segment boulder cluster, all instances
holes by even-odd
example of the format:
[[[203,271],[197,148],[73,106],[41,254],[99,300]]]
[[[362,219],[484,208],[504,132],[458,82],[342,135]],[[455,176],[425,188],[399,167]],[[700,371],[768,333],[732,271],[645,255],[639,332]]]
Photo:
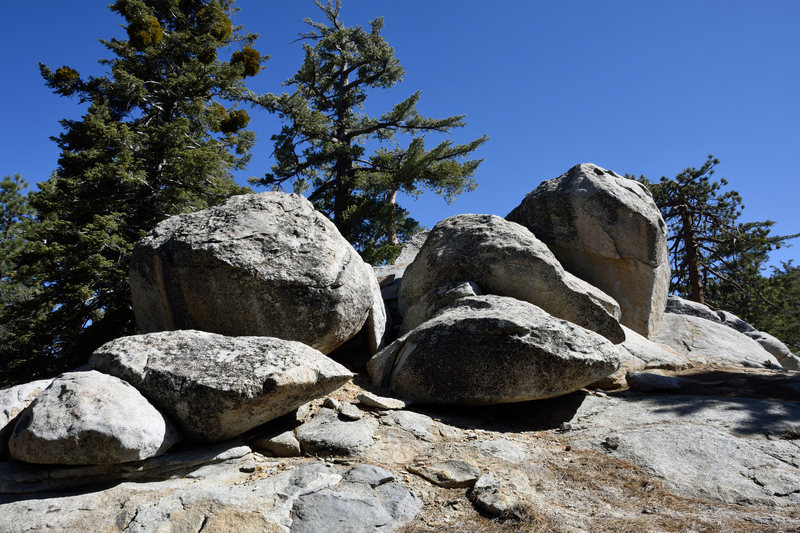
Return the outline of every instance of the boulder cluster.
[[[447,218],[409,244],[394,264],[371,268],[323,215],[301,196],[274,192],[233,197],[219,207],[166,219],[137,244],[131,260],[130,281],[135,315],[142,334],[116,339],[94,351],[86,368],[0,391],[0,456],[31,465],[83,465],[104,480],[141,479],[159,472],[168,477],[191,462],[245,465],[246,447],[213,448],[243,436],[253,446],[273,456],[369,456],[382,464],[406,462],[403,451],[387,451],[401,433],[413,436],[407,452],[462,433],[407,409],[408,405],[497,407],[513,413],[513,403],[564,397],[582,389],[676,392],[690,381],[662,374],[708,364],[799,370],[800,361],[783,343],[731,314],[668,295],[669,275],[666,226],[647,188],[593,164],[582,164],[534,189],[507,217],[467,214]],[[278,493],[269,516],[283,529],[315,531],[347,516],[366,530],[390,530],[411,520],[420,511],[421,501],[387,470],[370,464],[343,467],[315,463],[253,482]],[[521,469],[531,450],[508,452],[499,440],[504,470],[482,474],[473,462],[456,457],[409,465],[406,470],[443,488],[472,487],[470,496],[484,513],[508,515],[515,508],[509,492],[533,491],[534,481]],[[0,463],[0,471],[14,472],[14,480],[0,486],[0,494],[46,479],[48,491],[81,474],[45,473]],[[242,511],[229,524],[248,523],[250,494],[236,481],[225,496],[208,497]],[[365,368],[374,393],[360,391],[357,405],[329,397]],[[191,497],[169,493],[186,513]],[[168,524],[178,507],[152,522]],[[617,439],[603,445],[616,451]],[[595,435],[585,428],[581,438]]]

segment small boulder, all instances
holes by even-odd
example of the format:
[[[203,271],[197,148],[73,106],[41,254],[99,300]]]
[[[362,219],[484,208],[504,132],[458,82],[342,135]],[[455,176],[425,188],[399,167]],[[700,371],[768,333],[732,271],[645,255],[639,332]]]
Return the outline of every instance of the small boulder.
[[[267,336],[302,342],[327,354],[353,337],[366,326],[369,347],[374,353],[382,342],[386,317],[380,290],[372,270],[325,216],[315,210],[309,201],[299,195],[268,192],[232,197],[218,207],[166,219],[136,245],[131,259],[130,280],[133,305],[138,325],[143,332],[185,329],[195,329],[233,336]]]
[[[276,457],[297,457],[301,455],[301,449],[300,444],[293,431],[289,430],[273,436],[259,438],[251,442],[251,446],[257,449],[265,451]]]
[[[423,403],[482,405],[542,399],[568,394],[615,372],[620,364],[620,354],[617,347],[598,334],[566,321],[554,318],[534,305],[508,297],[485,295],[459,299],[436,316],[391,344],[372,358],[367,366],[374,385],[387,387],[404,398]]]
[[[353,421],[347,420],[341,420],[335,411],[327,408],[321,408],[311,420],[298,427],[296,431],[296,436],[306,454],[319,456],[342,455],[348,456],[357,454],[373,443],[373,436],[379,424],[372,418]]]
[[[45,389],[52,383],[53,379],[45,379],[6,388],[0,391],[0,459],[8,457],[8,443],[16,421],[16,417]]]
[[[625,178],[592,164],[579,164],[555,179],[544,182],[528,195],[506,218],[525,226],[547,245],[566,270],[598,288],[616,300],[621,308],[621,323],[649,338],[657,331],[669,289],[670,269],[668,261],[666,224],[647,187],[637,181]]]
[[[408,470],[413,473],[418,475],[438,486],[446,488],[468,488],[474,485],[480,475],[480,471],[472,464],[462,460],[452,459],[445,461],[429,465],[413,465],[409,466]]]
[[[516,469],[493,472],[488,472],[479,477],[469,493],[469,498],[473,501],[476,508],[493,516],[504,518],[523,517],[529,505],[529,501],[535,491],[527,474],[523,471]]]
[[[115,375],[131,383],[168,415],[191,440],[211,442],[226,440],[292,411],[309,401],[331,392],[350,380],[353,375],[343,367],[314,349],[302,343],[266,337],[227,337],[211,333],[189,330],[161,332],[125,337],[107,343],[94,352],[90,360],[90,367]]]
[[[9,443],[11,458],[31,463],[72,465],[109,464],[136,461],[164,454],[180,437],[167,419],[160,413],[132,386],[118,378],[93,371],[66,373],[55,379],[20,415]]]
[[[547,247],[524,227],[496,216],[467,214],[451,217],[440,222],[434,227],[413,263],[406,269],[398,295],[400,311],[404,314],[428,292],[450,283],[474,282],[486,293],[512,297],[538,306],[553,315],[599,333],[614,342],[623,342],[624,334],[618,322],[619,306],[610,296],[565,271]]]
[[[357,398],[360,403],[368,407],[380,410],[396,410],[405,409],[408,404],[404,401],[394,398],[385,397],[379,396],[369,392],[363,392],[358,394]]]

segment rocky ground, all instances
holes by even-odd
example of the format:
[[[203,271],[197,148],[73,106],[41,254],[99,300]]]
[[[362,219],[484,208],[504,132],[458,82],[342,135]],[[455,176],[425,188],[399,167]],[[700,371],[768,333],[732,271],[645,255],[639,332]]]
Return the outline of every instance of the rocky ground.
[[[635,389],[612,392],[583,390],[558,399],[486,407],[378,409],[364,405],[357,397],[370,388],[368,377],[362,374],[327,398],[249,433],[246,438],[201,448],[179,447],[166,456],[124,465],[50,468],[7,461],[0,464],[0,530],[14,532],[41,531],[254,531],[637,531],[800,531],[800,377],[797,373],[737,367],[707,366],[635,379]],[[267,451],[271,437],[288,431],[316,456],[274,457]]]

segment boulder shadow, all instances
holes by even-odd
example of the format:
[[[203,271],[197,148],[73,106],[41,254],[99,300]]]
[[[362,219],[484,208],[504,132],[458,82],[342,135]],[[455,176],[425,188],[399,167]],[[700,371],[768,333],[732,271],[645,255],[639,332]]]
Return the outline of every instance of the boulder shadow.
[[[732,370],[711,370],[683,372],[677,376],[680,381],[680,390],[670,393],[640,393],[629,391],[610,394],[632,404],[641,403],[640,409],[647,409],[656,414],[668,415],[696,423],[711,410],[720,412],[731,432],[743,436],[759,436],[775,439],[800,440],[800,373],[755,373]]]
[[[106,465],[79,465],[73,466],[31,464],[13,460],[0,461],[0,504],[88,494],[105,491],[123,483],[141,483],[156,482],[186,476],[208,465],[217,464],[236,458],[235,449],[244,445],[239,439],[200,447],[190,443],[178,445],[165,455],[135,462]]]
[[[548,399],[480,406],[450,406],[413,404],[411,409],[461,429],[480,429],[506,433],[560,429],[573,418],[589,393],[581,390],[563,396]]]

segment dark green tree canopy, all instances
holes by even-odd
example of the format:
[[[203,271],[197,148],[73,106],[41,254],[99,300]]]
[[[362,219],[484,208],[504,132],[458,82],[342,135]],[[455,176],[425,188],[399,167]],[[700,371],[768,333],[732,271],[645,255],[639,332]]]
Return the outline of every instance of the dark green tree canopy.
[[[710,155],[700,168],[686,168],[673,179],[663,177],[655,184],[642,176],[637,179],[649,186],[669,228],[668,242],[672,272],[671,290],[698,302],[720,307],[720,286],[744,294],[751,298],[759,297],[758,281],[768,259],[769,252],[780,247],[800,234],[779,236],[770,235],[770,228],[774,225],[773,221],[743,223],[739,221],[744,206],[738,191],[722,191],[727,184],[727,180],[711,181],[715,168],[720,162]],[[708,287],[715,286],[714,297],[709,300]]]
[[[27,182],[18,174],[13,177],[5,176],[0,183],[0,302],[6,302],[9,298],[10,285],[9,274],[15,270],[16,259],[24,248],[27,242],[24,237],[26,226],[30,221],[31,215],[31,210],[27,203],[27,199],[23,192],[28,186]]]
[[[344,236],[361,251],[366,260],[376,262],[391,258],[399,251],[398,243],[418,229],[418,225],[397,202],[398,192],[417,195],[427,188],[451,201],[461,193],[475,188],[474,173],[481,161],[466,158],[487,139],[482,137],[461,146],[445,140],[429,150],[425,146],[425,134],[430,132],[447,133],[464,125],[463,116],[432,119],[421,116],[416,109],[421,94],[417,91],[378,118],[365,114],[362,109],[370,90],[392,87],[401,81],[404,72],[392,48],[381,35],[383,18],[372,19],[369,29],[344,26],[339,17],[341,1],[323,3],[314,0],[327,19],[324,23],[306,19],[312,30],[300,35],[306,56],[299,70],[284,84],[294,88],[293,94],[266,95],[257,101],[284,120],[281,132],[273,136],[275,164],[270,172],[253,183],[279,188],[290,183],[295,192],[306,193],[315,206],[332,219]],[[399,136],[411,136],[408,144],[401,144]],[[370,145],[381,146],[375,152],[367,153]]]
[[[256,35],[242,34],[231,23],[231,0],[118,0],[109,7],[124,18],[128,39],[103,41],[113,57],[99,61],[107,70],[106,75],[84,78],[67,65],[54,71],[44,65],[39,66],[46,83],[58,95],[75,96],[89,108],[81,120],[63,120],[63,132],[54,140],[62,150],[55,173],[29,198],[37,219],[26,236],[29,246],[19,259],[14,277],[36,287],[36,296],[3,312],[28,318],[12,329],[11,338],[15,352],[3,374],[31,377],[79,366],[99,344],[135,331],[128,286],[128,260],[134,244],[158,222],[171,215],[215,205],[230,195],[247,191],[235,184],[230,171],[246,164],[255,135],[244,129],[250,117],[230,104],[247,95],[243,79],[257,72],[264,59],[252,47]],[[217,50],[231,46],[238,50],[230,62],[217,60]]]

